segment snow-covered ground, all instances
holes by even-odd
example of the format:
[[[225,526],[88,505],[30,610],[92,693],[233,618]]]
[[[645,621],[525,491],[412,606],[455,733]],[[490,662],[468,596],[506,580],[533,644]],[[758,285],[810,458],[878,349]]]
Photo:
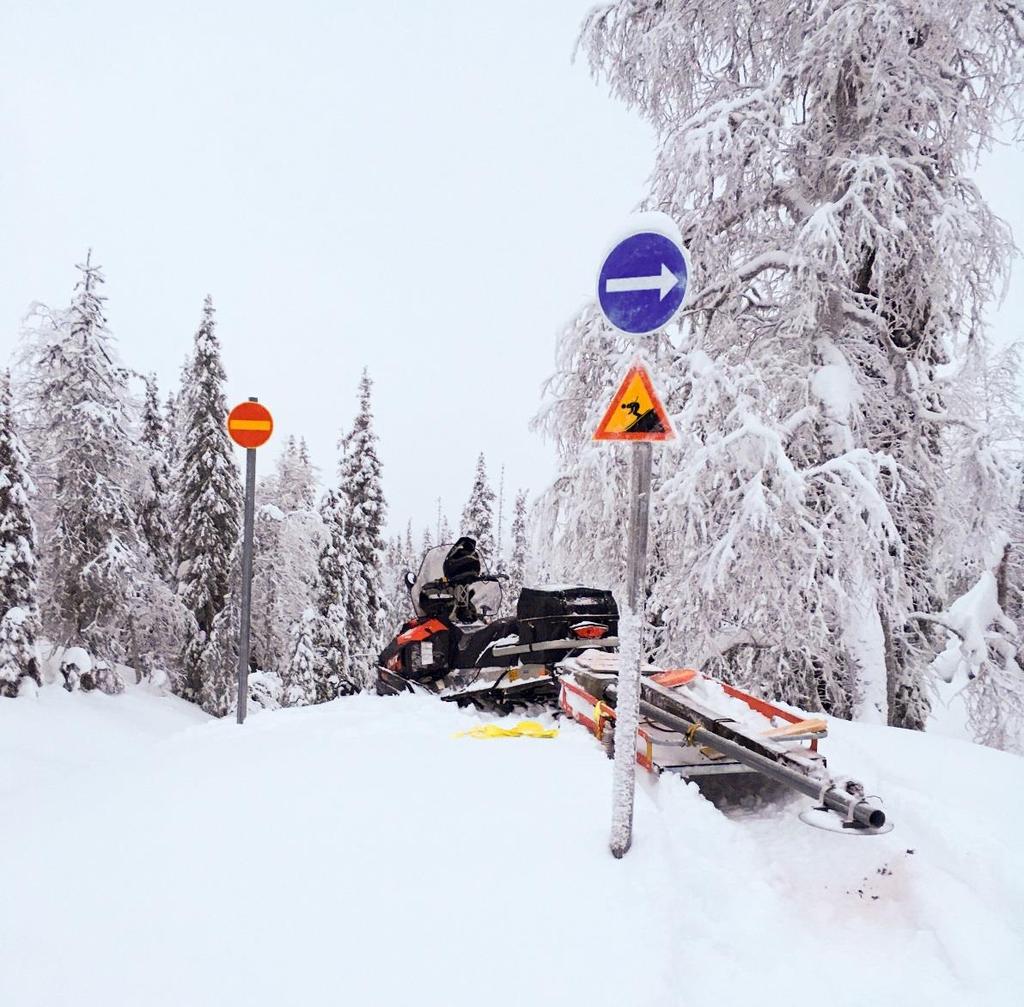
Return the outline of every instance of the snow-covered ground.
[[[80,1007],[322,1004],[651,1005],[768,1003],[1017,1005],[1024,985],[1024,760],[966,743],[872,726],[835,723],[827,745],[833,770],[859,776],[883,797],[896,829],[887,836],[859,839],[810,829],[795,819],[801,800],[724,815],[678,779],[645,779],[639,787],[635,847],[622,862],[608,855],[610,767],[593,738],[564,721],[555,740],[453,738],[480,719],[427,699],[356,697],[318,707],[259,714],[243,727],[210,719],[180,701],[131,686],[121,697],[73,694],[49,685],[35,698],[0,703],[0,1004]]]

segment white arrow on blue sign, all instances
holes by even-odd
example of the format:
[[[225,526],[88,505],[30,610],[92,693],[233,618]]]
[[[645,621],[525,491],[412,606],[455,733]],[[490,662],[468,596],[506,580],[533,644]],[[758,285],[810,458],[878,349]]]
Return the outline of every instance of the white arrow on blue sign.
[[[598,300],[604,315],[613,326],[627,333],[638,335],[653,332],[669,323],[681,308],[686,296],[688,273],[686,254],[676,242],[661,233],[644,231],[629,236],[614,247],[603,262],[598,281]]]

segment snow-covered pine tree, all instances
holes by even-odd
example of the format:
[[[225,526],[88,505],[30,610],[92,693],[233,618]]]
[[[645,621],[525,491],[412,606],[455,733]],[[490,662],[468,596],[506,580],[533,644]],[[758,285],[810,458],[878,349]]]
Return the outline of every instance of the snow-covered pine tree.
[[[316,565],[323,525],[315,508],[315,472],[304,445],[289,437],[272,473],[257,486],[257,502],[253,589],[253,652],[263,670],[280,672],[290,660],[292,626],[306,608],[314,603],[316,587]]]
[[[405,543],[397,536],[386,541],[383,560],[383,574],[385,610],[390,623],[396,623],[407,618],[407,594],[404,582],[405,573],[409,568],[408,556]]]
[[[377,437],[373,427],[371,398],[372,382],[365,369],[359,383],[358,411],[351,431],[345,439],[339,473],[339,487],[346,533],[344,559],[347,568],[348,600],[347,620],[348,664],[345,675],[353,689],[358,691],[370,686],[374,678],[377,657],[382,647],[386,624],[382,563],[384,547],[383,532],[386,516],[386,507],[381,479],[381,466],[377,451]]]
[[[212,716],[226,717],[236,709],[239,649],[241,582],[241,542],[239,538],[231,550],[226,594],[223,604],[212,620],[210,631],[202,637],[195,635],[195,623],[192,624],[193,634],[189,638],[186,659],[198,660],[199,666],[194,675],[198,688],[194,701]],[[250,671],[256,670],[250,664]]]
[[[289,707],[312,705],[317,699],[316,671],[318,660],[316,650],[316,630],[317,616],[314,608],[307,608],[301,613],[292,626],[290,637],[290,659],[281,672],[282,684],[282,705]]]
[[[453,536],[447,516],[441,513],[438,526],[438,540],[436,544],[443,544],[453,542]]]
[[[560,334],[556,349],[556,371],[544,385],[545,402],[531,425],[554,441],[559,457],[559,474],[537,503],[536,552],[542,559],[546,573],[556,580],[610,588],[624,589],[629,489],[629,448],[595,443],[591,436],[627,367],[633,351],[622,336],[609,327],[595,305],[590,305]]]
[[[521,489],[516,495],[514,503],[511,527],[511,551],[507,571],[507,582],[503,585],[506,613],[513,614],[525,583],[528,552],[527,527],[527,492]]]
[[[282,619],[281,589],[283,579],[296,572],[290,565],[281,542],[285,515],[278,506],[259,499],[264,496],[265,485],[257,486],[257,504],[254,517],[254,548],[251,615],[251,653],[258,667],[264,670],[279,670],[287,659],[288,635],[290,624]]]
[[[323,535],[318,561],[316,620],[315,629],[315,650],[317,661],[315,676],[316,702],[321,703],[352,693],[346,676],[349,660],[347,618],[349,593],[345,515],[345,510],[340,492],[332,488],[325,493],[320,507]]]
[[[177,576],[181,600],[193,616],[183,652],[183,672],[176,689],[186,699],[202,703],[211,713],[224,709],[222,690],[204,700],[204,679],[208,662],[203,659],[217,617],[227,600],[234,551],[239,535],[242,491],[226,428],[227,411],[223,386],[225,378],[216,334],[212,299],[207,295],[201,322],[195,336],[193,355],[179,401],[180,419],[179,463],[174,474],[178,538],[177,543]]]
[[[492,568],[494,573],[501,575],[505,574],[506,566],[504,556],[504,516],[505,468],[502,464],[499,479],[499,487],[497,497],[495,541],[495,555],[492,561]]]
[[[0,377],[0,614],[0,697],[16,697],[27,683],[42,684],[35,650],[39,616],[37,603],[36,540],[30,505],[31,486],[25,449],[15,427],[9,373],[5,371]]]
[[[178,455],[179,426],[178,396],[173,390],[168,393],[164,406],[163,412],[166,441],[165,456],[169,473],[173,473],[177,467]]]
[[[119,365],[103,311],[104,299],[98,291],[105,279],[89,254],[77,267],[81,273],[69,311],[49,316],[50,324],[37,334],[32,363],[33,406],[44,454],[41,464],[51,490],[44,568],[44,628],[55,641],[83,644],[97,659],[89,681],[104,691],[117,692],[124,686],[109,662],[130,656],[130,627],[124,613],[136,610],[145,566],[137,531],[130,472],[135,456],[128,405],[127,372]]]
[[[151,374],[145,378],[145,395],[141,418],[140,446],[147,474],[139,507],[139,529],[149,551],[155,571],[164,581],[173,581],[174,555],[174,543],[171,528],[170,499],[171,473],[167,455],[168,440],[172,437],[161,413],[155,375]]]
[[[469,536],[476,540],[477,547],[485,566],[490,566],[495,561],[496,553],[494,534],[494,509],[495,495],[488,482],[484,454],[478,456],[473,484],[461,518],[460,534]]]
[[[648,204],[670,214],[691,251],[695,292],[675,344],[662,343],[658,370],[680,435],[679,451],[660,458],[647,619],[661,624],[662,658],[703,661],[727,676],[803,705],[920,729],[928,712],[923,676],[940,640],[911,614],[941,610],[936,530],[949,451],[948,432],[962,421],[947,394],[968,346],[982,342],[981,313],[1006,267],[1010,241],[969,178],[972,161],[1004,114],[1019,118],[1022,68],[1021,14],[1006,3],[968,0],[812,0],[798,13],[782,2],[711,7],[696,0],[669,3],[624,1],[594,9],[585,23],[580,44],[617,94],[649,120],[657,132],[657,157]],[[563,474],[545,503],[564,560],[586,567],[594,528],[593,506],[620,513],[621,467],[613,451],[592,462],[563,450]],[[589,309],[561,341],[559,374],[549,389],[560,410],[585,408],[575,364],[599,381],[614,382],[625,349]],[[612,583],[621,579],[621,561],[605,566]]]
[[[1024,752],[1024,526],[1022,487],[1024,480],[1018,453],[1024,429],[1020,375],[1019,347],[1012,346],[986,359],[977,351],[947,395],[966,422],[948,432],[951,459],[945,504],[938,513],[939,566],[945,578],[941,594],[951,600],[940,614],[919,613],[912,617],[935,631],[947,646],[931,666],[946,682],[954,682],[966,708],[968,725],[977,741],[1006,750]]]
[[[413,539],[412,520],[408,520],[402,548],[403,561],[408,570],[415,561],[416,555],[416,550]]]
[[[266,500],[272,502],[286,512],[315,510],[317,471],[310,460],[307,447],[304,439],[297,440],[290,435],[284,448],[278,457],[274,472],[263,484],[263,495]]]

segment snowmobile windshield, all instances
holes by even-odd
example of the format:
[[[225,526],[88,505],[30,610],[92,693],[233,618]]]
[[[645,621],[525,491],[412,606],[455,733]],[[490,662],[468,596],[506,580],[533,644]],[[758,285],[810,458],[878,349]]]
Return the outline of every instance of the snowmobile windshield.
[[[410,589],[412,603],[417,616],[451,618],[459,622],[471,622],[495,617],[500,609],[501,595],[500,585],[487,579],[478,579],[482,567],[473,538],[463,537],[453,544],[445,544],[433,547],[425,553],[417,576]]]
[[[502,596],[501,586],[497,581],[481,580],[473,582],[469,585],[467,594],[469,605],[476,618],[486,621],[496,618],[500,611]]]

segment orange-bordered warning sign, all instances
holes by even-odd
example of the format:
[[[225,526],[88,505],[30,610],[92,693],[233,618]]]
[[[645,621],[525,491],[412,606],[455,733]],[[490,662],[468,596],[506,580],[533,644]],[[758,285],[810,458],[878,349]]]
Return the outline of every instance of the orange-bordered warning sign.
[[[235,406],[228,415],[227,426],[229,434],[236,443],[247,449],[259,448],[270,439],[273,429],[273,419],[269,409],[255,401],[247,401]]]
[[[638,363],[632,366],[620,386],[593,436],[594,440],[642,442],[657,442],[673,439],[675,435],[665,409],[653,387],[651,379],[645,367]]]

